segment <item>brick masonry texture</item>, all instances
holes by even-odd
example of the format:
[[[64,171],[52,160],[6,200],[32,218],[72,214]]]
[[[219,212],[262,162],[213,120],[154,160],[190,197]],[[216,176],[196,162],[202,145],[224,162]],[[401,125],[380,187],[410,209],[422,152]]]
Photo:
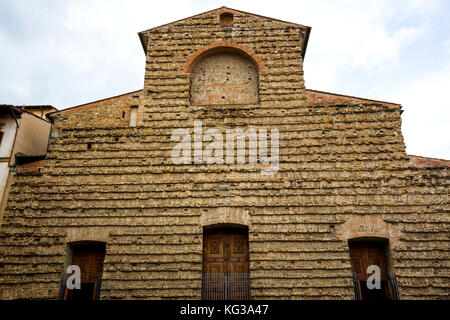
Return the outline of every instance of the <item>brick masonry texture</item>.
[[[389,238],[390,263],[396,275],[401,299],[449,299],[449,167],[416,168],[409,162],[401,130],[401,107],[395,104],[347,99],[327,102],[311,98],[304,86],[302,50],[304,27],[233,10],[234,18],[233,27],[220,27],[219,15],[229,9],[221,8],[144,32],[141,36],[147,37],[145,82],[143,90],[55,113],[47,159],[39,174],[16,173],[0,234],[0,297],[4,299],[25,298],[56,298],[66,261],[68,242],[83,240],[107,241],[101,299],[201,299],[201,290],[203,226],[218,223],[238,223],[249,227],[251,294],[254,299],[354,299],[348,243],[348,238],[369,236]],[[204,128],[255,128],[278,129],[280,133],[280,170],[273,176],[260,175],[260,165],[174,165],[171,160],[171,150],[175,144],[170,138],[174,129],[185,128],[192,132],[194,120],[202,120]],[[205,49],[223,47],[227,42],[246,49],[245,58],[252,58],[258,67],[258,103],[241,104],[197,105],[191,103],[191,66]],[[129,128],[129,108],[139,105],[137,127]]]
[[[45,160],[39,160],[41,161],[36,161],[22,165],[20,165],[16,166],[16,173],[19,174],[24,175],[28,174],[32,175],[35,174],[39,174],[41,171],[45,166]]]
[[[241,55],[225,53],[227,54],[217,54],[201,59],[191,71],[191,83],[190,88],[191,103],[200,105],[223,104],[253,104],[258,103],[258,71],[256,65],[249,59],[247,59]]]
[[[450,167],[450,160],[438,159],[434,158],[430,158],[418,156],[410,155],[410,161],[413,166],[422,168],[431,167]]]

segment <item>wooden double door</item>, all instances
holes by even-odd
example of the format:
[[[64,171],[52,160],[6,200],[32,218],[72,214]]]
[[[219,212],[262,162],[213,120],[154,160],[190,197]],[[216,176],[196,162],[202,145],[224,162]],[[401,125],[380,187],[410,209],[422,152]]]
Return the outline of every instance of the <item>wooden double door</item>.
[[[356,275],[357,284],[360,294],[360,299],[365,300],[387,300],[393,298],[391,285],[389,280],[388,269],[385,256],[386,248],[386,244],[378,242],[351,242],[349,245],[352,268],[352,270]],[[378,266],[380,270],[381,289],[369,289],[367,285],[367,280],[373,273],[367,274],[367,268],[373,265]]]
[[[203,255],[203,299],[249,299],[249,254],[248,233],[248,229],[230,228],[220,228],[222,229],[205,230],[204,234]]]

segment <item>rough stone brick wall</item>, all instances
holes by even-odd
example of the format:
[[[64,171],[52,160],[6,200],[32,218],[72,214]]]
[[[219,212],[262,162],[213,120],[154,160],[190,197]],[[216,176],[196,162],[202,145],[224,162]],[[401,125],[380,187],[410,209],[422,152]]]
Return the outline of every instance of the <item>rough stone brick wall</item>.
[[[88,127],[97,128],[101,127],[104,128],[121,126],[124,127],[128,127],[130,119],[130,108],[134,106],[140,106],[142,103],[142,90],[136,91],[109,98],[100,100],[82,105],[66,109],[61,112],[54,113],[56,120],[68,120],[75,131],[77,127],[84,128]],[[138,109],[138,123],[142,122],[142,111]],[[58,125],[53,125],[54,132],[58,130]]]
[[[16,174],[22,174],[24,175],[29,174],[33,175],[34,174],[39,174],[44,167],[45,165],[45,160],[38,160],[40,161],[36,161],[21,165],[16,166]]]
[[[134,103],[132,94],[109,99],[61,113],[56,117],[45,167],[37,177],[17,174],[0,232],[0,295],[3,299],[20,298],[55,298],[67,258],[67,243],[80,240],[107,241],[101,299],[201,298],[202,227],[218,223],[236,223],[249,227],[251,293],[253,298],[302,299],[353,299],[353,291],[349,252],[347,240],[354,237],[369,236],[389,238],[390,263],[397,277],[401,298],[422,299],[448,298],[449,250],[449,176],[447,168],[418,169],[410,165],[401,132],[400,106],[372,103],[307,103],[303,78],[299,27],[262,17],[235,12],[233,28],[221,27],[218,17],[221,9],[148,31],[147,62],[144,88],[140,102],[141,121],[134,129],[119,115]],[[278,129],[280,133],[280,171],[274,176],[260,174],[261,165],[173,165],[170,153],[175,144],[170,138],[174,129],[185,128],[192,133],[194,120],[203,120],[203,129],[252,128]],[[259,103],[200,106],[190,104],[190,63],[195,63],[196,53],[207,47],[222,46],[229,43],[246,48],[259,68]]]

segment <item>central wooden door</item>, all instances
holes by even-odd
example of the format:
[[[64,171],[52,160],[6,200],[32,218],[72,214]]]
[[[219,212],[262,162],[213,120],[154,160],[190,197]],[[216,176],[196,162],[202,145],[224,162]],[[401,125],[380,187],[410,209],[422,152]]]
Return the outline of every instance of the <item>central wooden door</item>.
[[[249,257],[248,234],[247,229],[242,229],[228,228],[224,229],[205,230],[204,234],[203,261],[203,268],[204,280],[203,295],[205,299],[249,299]]]

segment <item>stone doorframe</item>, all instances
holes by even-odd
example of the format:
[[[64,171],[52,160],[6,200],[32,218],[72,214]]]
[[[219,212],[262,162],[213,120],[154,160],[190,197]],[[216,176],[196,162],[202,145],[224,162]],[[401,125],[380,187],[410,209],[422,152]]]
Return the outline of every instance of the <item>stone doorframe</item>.
[[[336,226],[336,233],[339,238],[347,243],[348,240],[362,238],[373,238],[388,239],[391,246],[396,244],[400,241],[401,232],[396,224],[388,224],[379,217],[363,215],[353,215],[344,223]]]
[[[387,223],[380,217],[364,215],[351,215],[346,222],[335,227],[337,237],[341,239],[345,248],[349,248],[349,240],[355,240],[382,241],[386,241],[386,251],[385,251],[387,267],[388,270],[394,272],[395,249],[400,246],[401,241],[400,241],[402,233],[397,224],[393,224]],[[349,255],[347,259],[351,259]]]
[[[221,207],[217,208],[212,208],[204,211],[200,217],[200,224],[202,228],[205,227],[217,225],[239,225],[246,226],[250,229],[251,224],[250,215],[248,210],[242,208],[226,207]]]

